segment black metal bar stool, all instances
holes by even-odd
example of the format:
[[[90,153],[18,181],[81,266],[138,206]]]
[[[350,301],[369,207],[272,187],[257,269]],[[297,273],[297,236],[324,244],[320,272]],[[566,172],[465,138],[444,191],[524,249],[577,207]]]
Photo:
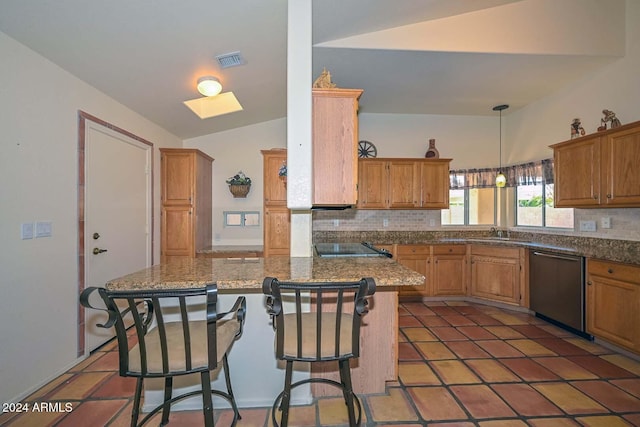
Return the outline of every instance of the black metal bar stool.
[[[162,426],[169,422],[170,408],[173,403],[191,396],[202,394],[204,422],[207,427],[214,426],[212,394],[227,400],[234,411],[233,426],[240,417],[232,390],[227,355],[233,343],[242,333],[246,310],[246,297],[238,297],[229,313],[216,313],[217,295],[217,285],[210,285],[205,288],[190,289],[125,291],[112,291],[93,287],[85,289],[80,296],[80,302],[83,306],[107,311],[109,316],[104,325],[97,325],[106,328],[115,327],[119,353],[119,374],[124,377],[136,377],[137,381],[132,412],[131,427],[142,425],[162,409]],[[165,378],[164,401],[150,412],[138,423],[144,378]],[[173,377],[199,372],[201,379],[201,389],[185,393],[172,398]],[[227,391],[211,390],[211,374],[216,375],[223,366]],[[192,304],[206,303],[206,320],[196,320],[188,308]],[[92,306],[88,299],[93,292],[98,292],[107,309]],[[133,328],[134,333],[128,333],[128,328]]]
[[[272,317],[275,333],[275,353],[277,358],[286,361],[284,390],[275,399],[272,410],[272,419],[274,426],[278,426],[275,414],[278,407],[282,413],[280,426],[284,427],[288,426],[289,407],[292,389],[302,384],[316,382],[330,384],[341,389],[347,407],[350,427],[360,425],[362,408],[359,399],[353,392],[349,362],[351,358],[359,358],[359,346],[361,318],[367,311],[367,297],[375,293],[375,281],[371,278],[364,278],[356,282],[281,282],[274,278],[268,277],[263,280],[263,293],[267,295],[267,304],[268,312]],[[338,361],[340,382],[329,379],[312,377],[292,384],[293,362],[315,362]],[[303,312],[303,307],[307,302],[312,306],[312,312]],[[345,303],[353,304],[353,308],[347,309]],[[356,418],[355,406],[358,410]]]

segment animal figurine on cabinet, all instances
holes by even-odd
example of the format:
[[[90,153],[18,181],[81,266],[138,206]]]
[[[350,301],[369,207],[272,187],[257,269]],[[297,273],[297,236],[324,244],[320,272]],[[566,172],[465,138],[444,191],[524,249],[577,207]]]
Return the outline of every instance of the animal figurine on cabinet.
[[[335,88],[336,84],[331,82],[331,76],[330,72],[325,69],[327,68],[323,68],[323,70],[319,77],[315,80],[312,86],[314,88]]]
[[[571,139],[577,138],[585,135],[585,131],[581,124],[581,122],[579,118],[574,118],[572,123],[571,124]]]
[[[601,112],[604,114],[604,118],[601,119],[602,126],[597,129],[600,130],[606,130],[607,128],[607,122],[610,122],[610,128],[612,129],[621,126],[621,122],[616,118],[616,114],[613,111],[605,109]]]

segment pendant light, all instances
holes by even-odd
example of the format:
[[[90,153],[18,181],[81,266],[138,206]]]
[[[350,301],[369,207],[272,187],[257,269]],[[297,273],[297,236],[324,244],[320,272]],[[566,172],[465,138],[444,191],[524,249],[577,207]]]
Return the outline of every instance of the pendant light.
[[[497,106],[493,107],[493,111],[499,111],[500,115],[500,134],[499,139],[500,143],[499,148],[499,165],[500,163],[498,174],[497,174],[495,183],[496,187],[501,188],[505,187],[506,183],[506,178],[502,171],[502,111],[510,107],[507,104],[497,105]]]

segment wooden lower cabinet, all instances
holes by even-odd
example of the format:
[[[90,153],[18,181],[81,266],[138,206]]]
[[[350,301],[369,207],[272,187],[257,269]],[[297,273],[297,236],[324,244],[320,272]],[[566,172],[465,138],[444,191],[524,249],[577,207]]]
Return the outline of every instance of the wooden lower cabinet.
[[[589,259],[587,263],[586,310],[587,332],[598,337],[637,353],[640,352],[640,267],[631,265]]]
[[[466,245],[396,245],[395,252],[391,251],[394,255],[397,262],[425,276],[425,283],[419,287],[413,287],[399,288],[399,296],[404,297],[453,296],[465,295],[467,288],[467,266]]]
[[[166,206],[162,208],[161,223],[161,244],[163,256],[179,256],[190,255],[194,247],[193,238],[193,210],[191,206]]]
[[[429,286],[431,278],[431,245],[408,245],[396,244],[395,258],[397,262],[425,276],[425,281],[422,286],[408,287],[399,287],[399,297],[413,297],[430,296],[430,291]]]
[[[432,254],[432,296],[453,296],[466,295],[467,272],[467,266],[466,245],[433,245]]]
[[[265,208],[264,217],[264,256],[283,255],[289,255],[290,251],[290,210],[285,207]]]
[[[524,282],[523,272],[521,267],[524,256],[524,249],[495,247],[484,245],[471,245],[471,296],[493,300],[506,303],[520,305],[522,292],[521,286]]]

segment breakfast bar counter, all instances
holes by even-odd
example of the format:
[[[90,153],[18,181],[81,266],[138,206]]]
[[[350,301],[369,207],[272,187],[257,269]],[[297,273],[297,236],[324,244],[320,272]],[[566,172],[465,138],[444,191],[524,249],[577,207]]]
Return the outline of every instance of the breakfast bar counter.
[[[266,310],[265,297],[262,293],[262,284],[265,277],[275,277],[282,281],[311,282],[357,281],[364,277],[372,277],[376,283],[376,293],[369,298],[369,311],[362,319],[360,357],[351,363],[353,387],[356,393],[384,393],[386,382],[398,380],[398,298],[397,287],[421,285],[424,281],[424,276],[386,257],[355,257],[335,258],[278,256],[263,258],[197,258],[175,257],[165,259],[159,264],[110,281],[105,285],[108,290],[118,291],[148,289],[173,289],[204,286],[214,283],[218,285],[220,310],[229,307],[239,294],[247,298],[247,315],[243,336],[233,345],[229,357],[235,396],[240,407],[270,406],[283,387],[284,370],[275,357],[273,347],[274,333]],[[313,387],[300,387],[292,396],[292,404],[306,404],[315,396],[333,395],[337,392],[331,387],[314,384]],[[326,365],[317,371],[302,367],[294,371],[294,381],[313,376],[337,379],[337,367],[329,369]],[[145,409],[162,400],[162,385],[145,386]],[[193,405],[200,405],[199,401],[176,405],[176,409],[194,409]]]
[[[105,287],[110,290],[171,289],[202,287],[216,282],[220,293],[257,292],[261,292],[263,278],[274,277],[282,281],[308,282],[313,281],[357,281],[364,277],[374,277],[378,291],[390,290],[394,291],[396,286],[415,286],[423,283],[424,277],[412,270],[386,257],[339,258],[297,257],[278,256],[263,258],[202,258],[170,257],[159,264],[107,282]]]

